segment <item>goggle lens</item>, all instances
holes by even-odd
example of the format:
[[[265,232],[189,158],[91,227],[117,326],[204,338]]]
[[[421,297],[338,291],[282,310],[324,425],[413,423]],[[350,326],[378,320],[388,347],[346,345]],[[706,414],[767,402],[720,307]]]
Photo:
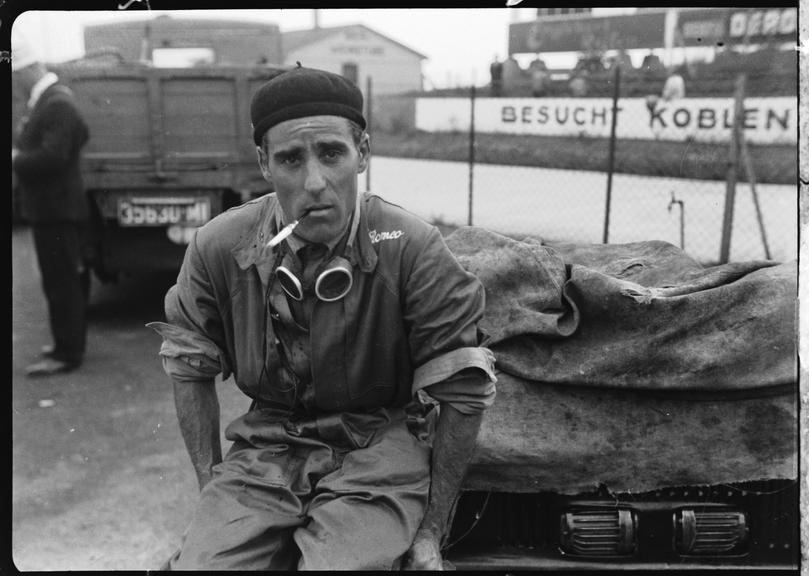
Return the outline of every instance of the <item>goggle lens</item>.
[[[327,269],[318,276],[315,285],[315,294],[321,301],[330,302],[343,298],[350,290],[353,285],[353,276],[349,265],[339,264],[337,266]],[[275,276],[285,293],[296,301],[302,301],[304,293],[301,282],[289,269],[282,265],[276,269]]]
[[[276,270],[275,275],[283,290],[292,298],[297,301],[301,301],[303,298],[303,290],[300,282],[298,279],[290,270],[283,266],[279,266]]]
[[[338,300],[344,297],[350,290],[353,284],[353,278],[351,270],[339,265],[338,267],[328,269],[321,274],[318,278],[315,285],[315,292],[319,299],[323,301],[330,302]]]

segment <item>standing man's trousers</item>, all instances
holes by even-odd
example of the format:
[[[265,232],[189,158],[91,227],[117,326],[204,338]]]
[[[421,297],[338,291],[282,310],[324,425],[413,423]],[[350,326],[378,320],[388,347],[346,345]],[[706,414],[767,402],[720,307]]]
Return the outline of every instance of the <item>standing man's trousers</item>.
[[[43,289],[47,302],[54,347],[53,358],[74,365],[81,365],[85,351],[87,326],[86,311],[87,303],[82,285],[83,263],[82,250],[83,226],[75,223],[38,223],[31,226],[35,249],[40,269]]]
[[[214,478],[204,487],[196,513],[185,535],[181,550],[170,560],[171,569],[243,569],[247,570],[334,569],[392,569],[411,545],[426,508],[430,481],[429,423],[408,421],[402,409],[381,409],[371,414],[341,414],[290,424],[271,410],[252,410],[229,425],[225,436],[235,442],[222,463],[214,467]]]

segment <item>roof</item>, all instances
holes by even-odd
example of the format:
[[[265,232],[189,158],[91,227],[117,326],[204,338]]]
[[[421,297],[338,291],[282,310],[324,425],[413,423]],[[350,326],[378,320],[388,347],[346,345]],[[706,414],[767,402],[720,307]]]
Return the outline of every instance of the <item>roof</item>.
[[[200,30],[211,31],[227,31],[232,34],[233,29],[242,30],[254,30],[258,32],[280,32],[277,23],[225,19],[172,17],[168,15],[161,15],[156,17],[133,20],[89,23],[84,26],[85,30],[89,29],[96,30],[125,30],[129,29],[140,30],[147,26],[155,30],[189,30],[197,34]]]
[[[282,32],[282,40],[284,52],[287,54],[303,46],[319,42],[332,36],[346,31],[358,29],[363,29],[392,43],[417,56],[422,59],[428,59],[425,55],[366,26],[362,24],[355,24],[332,27],[321,27],[295,31]]]

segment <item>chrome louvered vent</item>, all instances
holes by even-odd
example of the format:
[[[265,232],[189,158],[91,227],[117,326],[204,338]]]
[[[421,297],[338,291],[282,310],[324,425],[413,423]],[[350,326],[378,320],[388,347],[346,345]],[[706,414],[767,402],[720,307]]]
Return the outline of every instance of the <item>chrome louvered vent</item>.
[[[636,548],[637,519],[633,511],[626,509],[616,509],[612,510],[573,510],[561,514],[560,543],[563,552],[570,555],[598,557],[613,556],[625,556],[633,554]]]
[[[731,554],[738,552],[747,541],[748,531],[746,515],[742,512],[732,510],[710,511],[698,511],[691,509],[683,509],[674,513],[675,531],[675,546],[679,554],[705,556]]]

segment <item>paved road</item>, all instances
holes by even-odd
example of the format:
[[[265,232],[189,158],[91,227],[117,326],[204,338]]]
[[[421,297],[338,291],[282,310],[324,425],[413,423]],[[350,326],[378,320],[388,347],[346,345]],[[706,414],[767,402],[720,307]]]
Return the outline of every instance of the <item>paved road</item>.
[[[601,243],[603,237],[607,174],[600,172],[477,164],[473,176],[473,224],[506,234],[539,236],[544,239],[583,243]],[[719,260],[726,191],[724,182],[615,174],[613,181],[610,215],[609,239],[611,243],[663,240],[684,248],[689,255],[706,264]],[[467,224],[469,211],[469,168],[467,163],[381,157],[373,157],[371,167],[371,190],[429,220],[440,219],[449,224]],[[771,259],[781,261],[797,259],[798,237],[797,186],[760,184],[756,187]],[[748,184],[738,183],[729,258],[736,261],[764,259],[765,255],[752,193]],[[682,204],[672,204],[672,197]]]
[[[176,546],[196,499],[196,483],[175,419],[171,387],[158,361],[159,337],[144,326],[145,322],[162,318],[162,296],[174,278],[165,274],[121,281],[117,286],[94,283],[86,362],[77,372],[36,381],[25,377],[24,368],[50,340],[44,299],[29,230],[17,227],[12,233],[12,559],[19,570],[144,570],[157,568]],[[223,415],[228,421],[246,407],[245,400],[230,382],[219,386]]]

